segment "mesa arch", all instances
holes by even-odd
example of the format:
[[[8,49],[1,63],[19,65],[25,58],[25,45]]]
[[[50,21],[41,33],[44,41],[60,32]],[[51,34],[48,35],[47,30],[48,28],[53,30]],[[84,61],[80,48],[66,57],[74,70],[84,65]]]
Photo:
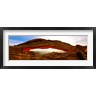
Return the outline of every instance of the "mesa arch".
[[[9,46],[9,54],[10,52],[9,56],[10,60],[13,59],[11,60],[16,59],[16,61],[19,57],[25,60],[25,57],[27,59],[33,57],[34,53],[35,52],[31,53],[33,52],[28,52],[32,49],[39,49],[37,48],[42,49],[48,49],[49,48],[58,49],[66,52],[66,54],[70,56],[69,54],[73,55],[72,56],[73,59],[73,57],[77,60],[76,58],[78,57],[79,58],[83,60],[83,59],[86,60],[87,58],[87,54],[85,54],[85,51],[87,53],[87,46],[83,46],[79,45],[74,46],[70,44],[63,42],[55,40],[50,40],[40,39],[36,39],[34,40],[30,40],[26,42],[16,45],[12,46]],[[75,58],[74,55],[74,54],[76,54]]]
[[[70,50],[62,48],[51,46],[36,46],[34,47],[27,47],[23,48],[23,51],[27,52],[33,49],[46,49],[50,48],[60,50],[68,52],[78,52],[74,50]]]
[[[19,48],[24,51],[31,51],[29,50],[38,48],[42,49],[46,49],[51,48],[61,50],[68,52],[77,52],[81,50],[84,52],[87,48],[87,46],[83,46],[79,45],[74,46],[70,44],[56,40],[48,40],[40,38],[36,39],[30,40],[21,44],[16,45],[13,47],[18,48]]]

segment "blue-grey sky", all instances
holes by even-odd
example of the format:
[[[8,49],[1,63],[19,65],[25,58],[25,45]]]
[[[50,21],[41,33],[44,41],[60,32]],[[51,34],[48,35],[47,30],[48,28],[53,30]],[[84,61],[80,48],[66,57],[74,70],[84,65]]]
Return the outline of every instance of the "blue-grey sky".
[[[59,40],[63,42],[64,42],[74,45],[78,44],[83,45],[87,45],[88,41],[86,40],[88,39],[86,35],[84,36],[79,35],[73,36],[41,36],[37,35],[39,36],[9,36],[9,45],[16,45],[27,41],[30,40],[38,38],[40,38],[52,40]]]
[[[9,36],[9,40],[17,40],[24,41],[32,39],[34,39],[38,36]]]
[[[36,36],[9,36],[9,45],[15,45],[25,42],[29,40],[36,39],[38,37]]]

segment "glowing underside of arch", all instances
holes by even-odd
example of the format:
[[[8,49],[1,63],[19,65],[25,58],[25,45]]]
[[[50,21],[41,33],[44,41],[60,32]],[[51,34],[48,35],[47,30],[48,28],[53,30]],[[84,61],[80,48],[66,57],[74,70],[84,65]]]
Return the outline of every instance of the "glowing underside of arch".
[[[37,47],[27,47],[22,50],[27,51],[32,51],[39,50],[37,51],[42,50],[43,52],[46,48],[46,50],[52,52],[50,51],[55,52],[75,52],[75,51],[67,49],[58,48],[51,46],[39,46]]]

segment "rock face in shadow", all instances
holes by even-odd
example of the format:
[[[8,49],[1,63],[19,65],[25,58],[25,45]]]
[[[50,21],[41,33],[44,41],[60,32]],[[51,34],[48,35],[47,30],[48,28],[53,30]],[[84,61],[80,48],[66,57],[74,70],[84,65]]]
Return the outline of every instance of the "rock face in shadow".
[[[73,46],[70,44],[56,40],[48,40],[39,38],[39,39],[30,40],[21,44],[20,44],[13,46],[9,46],[9,60],[87,60],[87,46],[83,46],[79,45]],[[29,51],[30,49],[34,49],[36,48],[42,48],[40,49],[51,48],[59,49],[67,52],[65,53],[52,52],[47,54],[42,55],[37,52]]]

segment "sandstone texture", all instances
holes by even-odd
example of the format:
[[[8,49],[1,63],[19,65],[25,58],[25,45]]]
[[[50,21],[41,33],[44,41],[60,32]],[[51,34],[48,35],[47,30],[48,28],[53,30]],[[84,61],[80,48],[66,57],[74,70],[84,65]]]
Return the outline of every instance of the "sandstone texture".
[[[13,46],[9,46],[9,60],[87,60],[87,46],[78,45],[74,46],[73,46],[70,44],[63,42],[62,42],[58,40],[48,40],[40,38],[32,40],[30,40],[21,44],[20,44]],[[29,51],[30,49],[34,49],[37,48],[42,48],[40,49],[51,48],[59,49],[65,51],[67,52],[65,53],[60,53],[54,52],[42,55],[37,52]]]

